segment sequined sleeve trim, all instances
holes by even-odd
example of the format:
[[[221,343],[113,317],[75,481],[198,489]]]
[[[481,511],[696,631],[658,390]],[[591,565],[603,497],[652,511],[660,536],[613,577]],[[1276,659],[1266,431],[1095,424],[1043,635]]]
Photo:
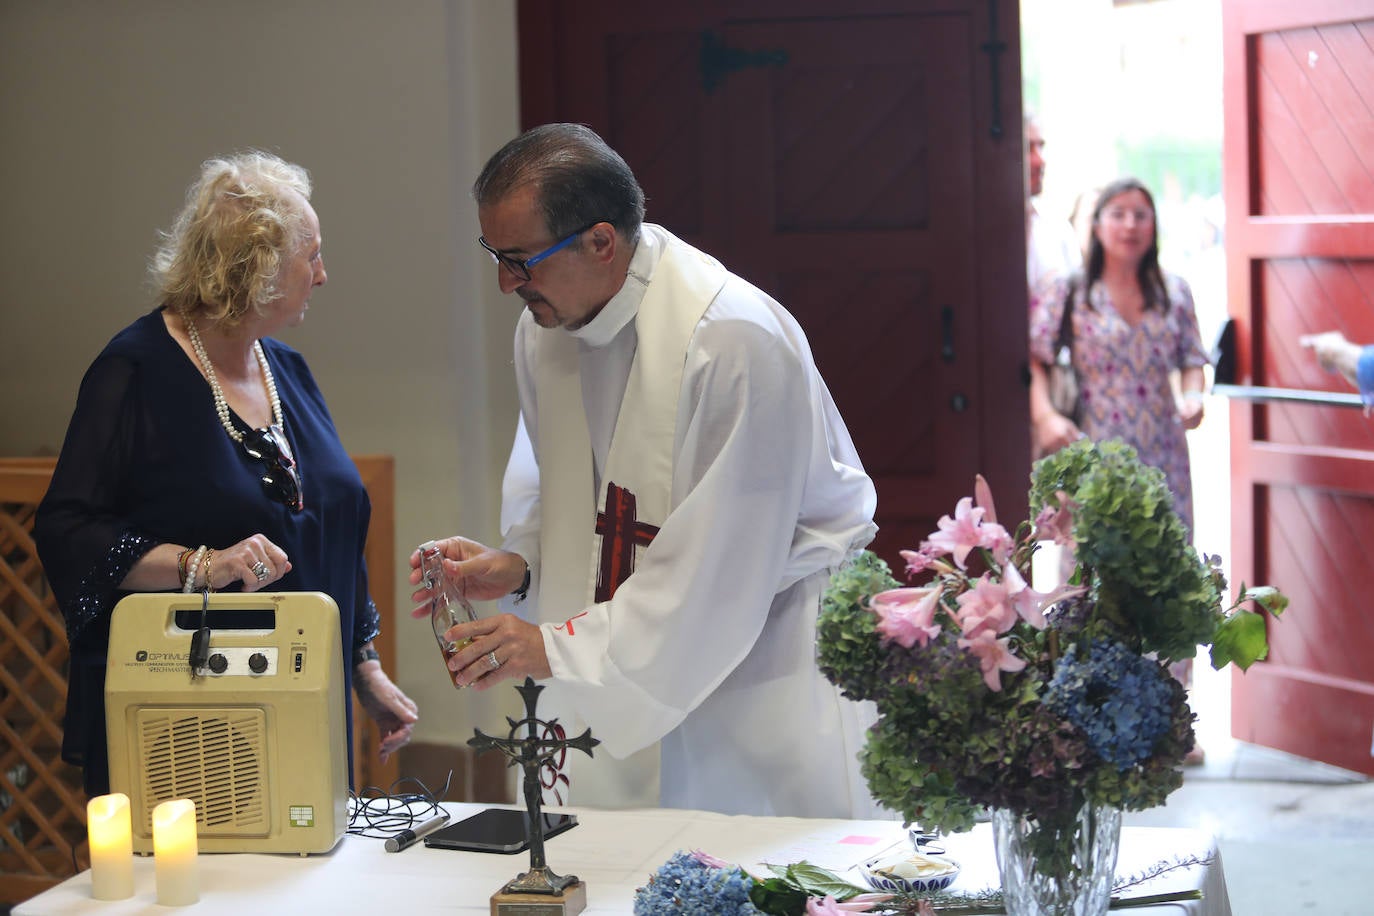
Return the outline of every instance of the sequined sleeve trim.
[[[150,550],[161,542],[133,531],[126,531],[79,584],[74,606],[64,610],[69,644],[76,646],[80,638],[94,622],[110,614],[114,605],[113,594],[135,564]]]
[[[370,642],[380,634],[380,614],[373,600],[368,596],[355,621],[353,644],[355,649]]]

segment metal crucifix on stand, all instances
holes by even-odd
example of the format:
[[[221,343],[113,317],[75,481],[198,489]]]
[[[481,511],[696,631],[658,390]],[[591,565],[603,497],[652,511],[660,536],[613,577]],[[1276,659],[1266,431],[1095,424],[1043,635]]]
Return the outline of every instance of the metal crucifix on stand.
[[[527,817],[526,827],[530,845],[530,869],[505,885],[492,898],[491,916],[571,916],[582,911],[586,904],[585,885],[573,875],[561,876],[549,870],[545,858],[539,771],[563,751],[572,748],[593,756],[592,748],[600,743],[587,728],[579,737],[571,739],[540,736],[557,734],[552,727],[557,721],[544,722],[536,717],[537,696],[545,688],[528,677],[517,688],[525,703],[525,717],[518,721],[506,717],[511,727],[507,738],[494,738],[474,729],[475,735],[467,743],[479,754],[492,749],[500,750],[508,759],[508,766],[521,765],[524,772],[523,787]],[[523,725],[525,730],[523,738],[518,735]]]

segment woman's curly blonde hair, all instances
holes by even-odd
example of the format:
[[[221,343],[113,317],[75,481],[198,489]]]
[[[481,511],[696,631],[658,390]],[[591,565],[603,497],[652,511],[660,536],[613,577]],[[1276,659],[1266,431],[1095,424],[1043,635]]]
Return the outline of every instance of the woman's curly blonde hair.
[[[188,189],[186,202],[170,231],[163,233],[149,270],[163,305],[231,328],[238,325],[251,309],[258,313],[277,296],[276,282],[283,260],[306,241],[307,229],[304,201],[310,199],[311,185],[307,171],[268,152],[250,150],[203,162],[199,179]]]

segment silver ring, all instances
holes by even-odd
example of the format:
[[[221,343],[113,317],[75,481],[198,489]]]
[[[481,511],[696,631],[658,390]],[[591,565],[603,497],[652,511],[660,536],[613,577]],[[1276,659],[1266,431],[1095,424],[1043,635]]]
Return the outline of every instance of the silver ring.
[[[259,560],[250,567],[250,571],[254,574],[259,582],[266,580],[269,576],[269,572],[267,567],[263,561]]]
[[[498,660],[494,650],[493,650],[486,655],[490,669],[494,671],[502,666],[502,662]]]

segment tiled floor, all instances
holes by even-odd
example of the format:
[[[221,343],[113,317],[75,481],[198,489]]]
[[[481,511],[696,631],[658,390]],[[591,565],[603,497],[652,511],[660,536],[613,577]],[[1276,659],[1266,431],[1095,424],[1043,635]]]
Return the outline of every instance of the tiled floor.
[[[1325,916],[1365,916],[1374,912],[1374,882],[1368,875],[1374,856],[1374,783],[1363,776],[1229,738],[1229,674],[1213,672],[1202,663],[1196,672],[1192,703],[1199,716],[1197,732],[1208,757],[1204,766],[1186,771],[1185,783],[1161,808],[1127,815],[1125,823],[1155,826],[1186,826],[1208,831],[1217,836],[1234,916],[1317,914]]]

